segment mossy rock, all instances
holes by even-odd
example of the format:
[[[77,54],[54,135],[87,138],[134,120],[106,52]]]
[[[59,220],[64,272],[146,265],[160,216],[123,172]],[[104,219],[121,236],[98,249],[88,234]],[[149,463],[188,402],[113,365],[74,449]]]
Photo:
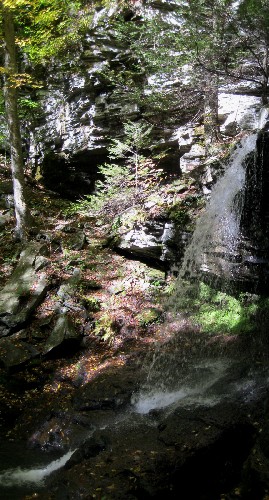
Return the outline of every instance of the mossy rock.
[[[169,214],[168,213],[170,219],[176,224],[176,226],[181,228],[186,226],[186,225],[190,223],[191,219],[189,214],[186,208],[181,208],[183,207],[179,205],[175,205],[170,209]]]
[[[147,277],[148,277],[150,281],[155,280],[161,280],[159,281],[165,280],[165,272],[161,270],[152,268],[147,268]]]
[[[162,310],[152,307],[151,308],[147,308],[137,315],[136,318],[139,322],[140,326],[145,327],[149,326],[151,324],[160,322],[162,314]]]
[[[100,301],[97,299],[93,297],[83,296],[82,301],[83,306],[90,312],[96,312],[100,311],[101,307]]]

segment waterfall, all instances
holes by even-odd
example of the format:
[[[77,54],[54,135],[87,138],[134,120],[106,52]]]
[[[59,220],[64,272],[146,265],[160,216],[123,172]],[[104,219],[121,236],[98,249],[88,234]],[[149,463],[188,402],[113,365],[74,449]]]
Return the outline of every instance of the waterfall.
[[[249,155],[255,151],[257,139],[257,134],[252,134],[242,139],[232,156],[224,174],[213,187],[211,197],[207,204],[204,212],[198,221],[190,243],[185,252],[183,263],[178,276],[175,290],[168,302],[168,309],[175,309],[175,317],[181,317],[177,313],[179,306],[189,299],[188,295],[192,292],[196,293],[196,285],[204,276],[217,278],[221,280],[238,280],[241,271],[239,249],[242,236],[241,231],[241,219],[244,202],[244,195],[246,164]],[[190,350],[185,354],[185,344],[195,345],[196,339],[188,338],[188,325],[185,320],[181,318],[181,335],[179,331],[166,344],[162,344],[154,354],[149,367],[147,380],[139,395],[134,398],[134,404],[137,411],[144,414],[155,408],[165,408],[173,405],[184,406],[194,404],[215,404],[218,400],[215,394],[210,394],[210,390],[218,380],[223,378],[229,366],[229,361],[222,359],[217,360],[206,359],[202,362]],[[170,323],[171,330],[174,323]],[[193,301],[197,298],[194,294]]]
[[[203,214],[199,219],[192,237],[190,244],[186,250],[182,266],[180,272],[180,277],[192,277],[204,273],[214,274],[222,278],[226,277],[235,278],[238,268],[237,264],[238,258],[238,245],[240,241],[240,222],[243,204],[245,176],[245,162],[249,154],[255,150],[257,138],[257,134],[253,134],[244,138],[236,148],[231,158],[230,163],[224,174],[217,182],[212,191],[211,197]]]
[[[238,247],[241,235],[241,213],[244,201],[245,165],[248,155],[256,149],[257,133],[244,138],[234,151],[229,165],[224,174],[215,185],[205,211],[198,221],[190,244],[186,250],[182,267],[176,288],[181,290],[183,277],[199,277],[203,273],[213,274],[235,278],[237,273]],[[132,420],[132,412],[144,415],[155,409],[164,409],[174,405],[188,407],[200,404],[210,406],[216,404],[220,399],[227,397],[227,385],[229,381],[227,375],[231,365],[231,361],[226,359],[203,359],[198,358],[190,360],[187,344],[193,342],[186,334],[186,324],[183,325],[186,356],[181,342],[179,352],[176,348],[176,343],[168,343],[167,352],[162,345],[160,350],[156,351],[152,360],[147,381],[139,394],[133,398],[133,404],[129,414]],[[66,464],[75,451],[70,450],[58,460],[52,461],[48,466],[25,469],[9,469],[0,473],[0,487],[5,488],[27,484],[44,485],[45,478]],[[229,387],[236,395],[252,382],[247,379],[241,385]],[[219,393],[215,390],[218,383]]]

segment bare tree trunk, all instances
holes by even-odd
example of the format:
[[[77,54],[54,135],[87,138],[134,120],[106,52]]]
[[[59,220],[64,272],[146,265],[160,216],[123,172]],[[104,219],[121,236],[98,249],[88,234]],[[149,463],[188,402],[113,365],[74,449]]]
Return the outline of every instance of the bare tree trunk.
[[[218,75],[213,71],[207,73],[205,80],[204,117],[204,129],[205,141],[206,155],[210,153],[210,146],[219,139],[220,132],[219,128],[218,111],[218,85],[219,87]],[[218,37],[218,15],[217,2],[214,0],[211,3],[211,20],[212,36],[211,47],[208,54],[209,64],[214,70],[215,64],[215,47],[217,47],[219,42]]]
[[[263,61],[263,69],[262,96],[262,103],[265,105],[269,104],[268,103],[267,91],[268,83],[268,67],[269,53],[269,49],[268,44],[266,44],[265,51],[265,53]]]
[[[136,151],[135,156],[135,191],[137,197],[138,194],[138,169],[139,163],[138,158],[138,154]]]
[[[206,152],[207,152],[211,144],[215,142],[219,139],[219,133],[218,110],[218,79],[217,75],[212,74],[208,74],[206,79],[205,90],[204,113],[204,131]]]
[[[17,66],[14,23],[11,10],[3,4],[2,9],[3,30],[4,40],[4,56],[5,72],[4,95],[6,115],[9,133],[9,137],[11,157],[11,166],[13,182],[13,187],[15,210],[16,223],[15,234],[16,238],[23,241],[27,239],[31,218],[29,210],[26,203],[24,169],[19,119],[17,105],[17,91],[16,84]]]

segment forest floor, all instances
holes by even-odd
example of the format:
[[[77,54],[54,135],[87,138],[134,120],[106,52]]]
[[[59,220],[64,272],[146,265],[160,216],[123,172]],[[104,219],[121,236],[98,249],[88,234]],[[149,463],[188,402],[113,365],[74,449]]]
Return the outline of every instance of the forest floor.
[[[252,331],[240,336],[236,330],[226,328],[223,318],[228,297],[215,300],[213,308],[221,312],[221,330],[214,333],[203,331],[200,324],[188,313],[175,314],[168,312],[167,304],[175,279],[165,276],[165,272],[142,262],[120,255],[108,245],[109,227],[92,216],[69,215],[69,202],[29,181],[27,188],[30,208],[35,220],[32,236],[34,241],[44,242],[49,248],[49,263],[45,270],[49,284],[47,294],[21,332],[16,332],[41,353],[24,364],[7,369],[4,365],[0,367],[0,435],[2,441],[1,468],[14,467],[13,445],[16,455],[19,446],[17,463],[28,468],[27,456],[30,450],[57,453],[61,455],[70,449],[78,448],[68,467],[62,468],[48,489],[39,491],[33,486],[25,496],[9,494],[6,498],[31,499],[90,498],[94,499],[177,498],[184,490],[193,492],[183,498],[221,498],[229,500],[251,498],[240,494],[240,470],[252,446],[252,440],[263,417],[261,408],[265,399],[268,356],[263,337],[254,336]],[[223,384],[232,385],[244,371],[257,369],[262,385],[261,401],[249,399],[247,412],[243,402],[227,405],[225,399],[216,406],[198,407],[190,415],[187,409],[167,416],[160,410],[153,411],[145,422],[133,412],[128,425],[121,427],[119,417],[126,415],[134,394],[146,379],[148,367],[158,346],[165,345],[170,358],[174,356],[180,371],[188,370],[192,363],[203,358],[214,360],[235,360],[235,371],[227,374]],[[66,307],[80,339],[76,346],[62,346],[44,354],[44,346],[49,334],[48,328],[60,307],[59,288],[75,275],[80,276]],[[13,240],[14,217],[11,210],[2,206],[0,211],[0,286],[4,286],[17,265],[22,246]],[[232,467],[228,470],[231,446],[240,451],[240,456],[233,458]],[[2,184],[10,182],[8,171],[3,167],[0,177]],[[84,443],[83,439],[95,428],[94,436]],[[167,372],[167,360],[164,358],[163,377]],[[192,480],[196,472],[200,478],[196,485]],[[119,424],[109,428],[110,420]],[[212,483],[216,466],[216,484]],[[228,478],[220,482],[224,471]],[[235,477],[231,472],[235,467],[237,471]],[[227,428],[231,435],[227,442]],[[202,365],[201,377],[206,372]],[[243,322],[239,314],[236,321]],[[197,464],[191,460],[197,456]],[[222,457],[220,463],[215,457]]]
[[[76,268],[81,271],[81,279],[73,297],[73,308],[70,313],[77,330],[82,334],[79,349],[35,358],[27,364],[8,371],[3,366],[0,371],[0,383],[2,436],[11,440],[28,437],[34,426],[43,419],[45,413],[56,407],[67,408],[71,403],[75,391],[101,373],[121,367],[134,358],[142,359],[157,342],[167,340],[169,333],[162,328],[165,298],[164,291],[168,286],[164,271],[152,268],[136,260],[130,260],[116,253],[106,245],[106,229],[93,218],[66,215],[70,203],[38,186],[31,185],[27,187],[31,211],[35,219],[34,239],[39,233],[50,248],[50,265],[46,270],[50,283],[50,287],[44,300],[36,310],[25,329],[27,341],[39,348],[35,340],[44,334],[42,328],[55,309],[58,287],[72,276]],[[0,248],[0,283],[3,287],[16,265],[22,246],[13,239],[14,216],[10,216],[7,222],[1,227]],[[74,233],[77,229],[82,230],[86,238],[84,245],[78,250],[73,248]],[[4,168],[1,175],[2,182],[7,182],[9,175]],[[78,305],[83,303],[88,317],[81,315]],[[5,215],[9,210],[1,210]]]

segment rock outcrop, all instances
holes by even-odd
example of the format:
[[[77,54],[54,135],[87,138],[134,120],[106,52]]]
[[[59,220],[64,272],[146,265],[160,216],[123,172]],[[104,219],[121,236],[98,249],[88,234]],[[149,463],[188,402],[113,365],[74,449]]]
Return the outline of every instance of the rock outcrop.
[[[140,91],[149,84],[150,75],[143,74],[143,68],[137,69],[136,61],[133,61],[128,42],[118,37],[109,16],[113,15],[112,11],[102,11],[97,14],[79,49],[74,52],[74,67],[64,68],[58,67],[54,77],[52,71],[48,81],[46,90],[42,90],[42,116],[40,122],[36,122],[31,132],[29,151],[30,158],[35,168],[39,168],[48,187],[64,194],[75,197],[93,191],[96,178],[98,166],[106,161],[108,156],[107,149],[112,138],[122,138],[123,123],[129,120],[138,120],[151,116],[150,104],[141,103],[139,97],[135,97],[136,82],[139,81]],[[172,119],[169,111],[154,111],[154,116],[149,119],[154,126],[152,133],[152,145],[160,151],[166,151],[165,157],[159,163],[166,172],[175,175],[197,169],[204,162],[203,128],[199,102],[197,108],[198,113],[196,118],[190,121],[176,113]],[[241,132],[257,128],[258,112],[261,105],[261,100],[256,90],[238,85],[227,85],[219,90],[219,117],[222,134],[229,139]],[[112,76],[118,72],[130,75],[133,85],[122,86],[122,91],[118,87],[116,93]],[[139,23],[143,18],[143,7],[134,4],[133,21],[127,15],[125,23],[136,23],[134,13],[139,12]],[[166,9],[163,2],[153,3],[151,8],[163,13]],[[176,94],[178,83],[175,79],[165,91]],[[169,11],[173,9],[173,5],[169,5]]]
[[[18,264],[8,282],[1,291],[0,296],[0,331],[2,337],[18,330],[23,327],[36,307],[41,303],[48,289],[49,284],[45,273],[40,271],[50,262],[47,258],[48,252],[48,246],[34,242],[26,247],[21,253]]]

